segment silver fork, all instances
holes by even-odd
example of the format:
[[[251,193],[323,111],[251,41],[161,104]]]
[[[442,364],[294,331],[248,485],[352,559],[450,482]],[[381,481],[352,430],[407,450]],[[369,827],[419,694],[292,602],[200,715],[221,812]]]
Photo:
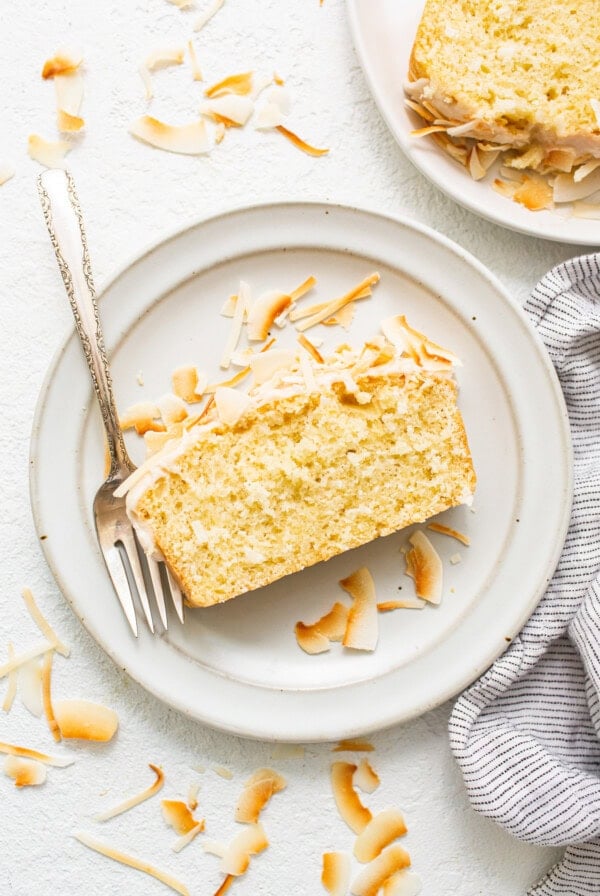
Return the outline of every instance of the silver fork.
[[[154,623],[150,606],[149,593],[140,560],[141,549],[125,507],[125,498],[115,498],[114,491],[136,468],[127,453],[113,397],[112,384],[97,305],[83,220],[72,176],[61,168],[44,172],[37,180],[45,220],[74,317],[76,329],[84,352],[101,412],[110,456],[109,476],[96,493],[93,506],[96,532],[107,569],[120,602],[134,635],[138,634],[134,597],[136,591],[149,628],[154,633]],[[168,625],[165,603],[165,590],[169,591],[179,619],[183,624],[183,601],[181,591],[167,566],[144,553],[144,562],[147,568],[160,618],[165,629]],[[168,584],[168,590],[164,586],[164,579]]]

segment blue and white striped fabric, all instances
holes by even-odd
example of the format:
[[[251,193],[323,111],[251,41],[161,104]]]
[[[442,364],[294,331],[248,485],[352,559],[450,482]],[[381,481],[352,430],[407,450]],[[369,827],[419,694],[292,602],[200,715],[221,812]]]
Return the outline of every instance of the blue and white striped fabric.
[[[522,631],[502,657],[456,703],[449,724],[451,746],[462,771],[473,808],[498,822],[514,835],[531,843],[567,846],[563,860],[529,891],[529,896],[598,896],[600,892],[600,253],[573,259],[554,268],[538,284],[524,307],[547,347],[562,385],[570,416],[574,450],[574,500],[571,521],[561,560],[545,596]],[[518,599],[518,595],[506,595],[507,600]]]

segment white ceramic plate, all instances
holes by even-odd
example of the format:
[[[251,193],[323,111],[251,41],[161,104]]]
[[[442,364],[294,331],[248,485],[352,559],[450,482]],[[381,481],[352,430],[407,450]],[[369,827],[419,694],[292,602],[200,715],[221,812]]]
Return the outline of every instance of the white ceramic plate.
[[[558,241],[590,246],[600,245],[600,221],[568,218],[555,211],[531,212],[515,202],[496,193],[489,184],[494,175],[490,172],[485,180],[475,182],[463,167],[454,161],[430,139],[410,137],[411,131],[424,125],[423,121],[405,106],[403,85],[406,81],[411,48],[424,5],[424,0],[347,0],[351,28],[356,49],[373,96],[389,128],[403,150],[419,170],[450,197],[471,211],[502,226],[530,235]]]
[[[469,534],[473,545],[467,549],[443,535],[430,535],[447,562],[442,606],[380,615],[380,643],[372,655],[349,651],[336,644],[326,655],[308,656],[295,644],[294,623],[316,619],[344,594],[336,582],[364,563],[372,570],[380,600],[413,593],[400,550],[408,533],[389,536],[219,607],[187,612],[185,627],[173,621],[165,637],[152,637],[142,623],[137,641],[131,635],[106,574],[93,534],[92,497],[102,478],[103,454],[100,423],[78,341],[71,335],[57,355],[40,396],[32,439],[32,503],[38,532],[56,580],[83,624],[120,667],[167,703],[211,725],[244,735],[285,740],[326,740],[363,733],[422,713],[458,692],[484,670],[520,628],[536,604],[557,562],[569,517],[571,487],[569,434],[563,401],[553,370],[527,319],[488,272],[463,250],[428,229],[365,211],[319,204],[288,204],[240,210],[194,225],[151,248],[118,274],[103,291],[101,304],[119,408],[169,391],[171,370],[190,361],[222,379],[217,364],[230,323],[218,312],[243,277],[257,292],[269,288],[291,289],[312,273],[319,279],[315,300],[340,294],[376,268],[383,275],[372,299],[360,303],[351,331],[319,327],[330,346],[349,339],[356,344],[378,331],[379,320],[393,313],[405,313],[411,323],[461,355],[460,398],[479,480],[474,509],[462,508],[443,514],[444,522]],[[447,560],[457,552],[463,561],[455,566]],[[139,462],[141,445],[131,445]],[[136,381],[141,370],[145,386]]]

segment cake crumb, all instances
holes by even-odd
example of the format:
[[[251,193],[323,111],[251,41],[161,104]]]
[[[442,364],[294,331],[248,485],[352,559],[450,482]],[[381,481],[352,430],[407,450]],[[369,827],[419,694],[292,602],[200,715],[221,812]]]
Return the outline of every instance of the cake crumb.
[[[458,564],[462,562],[462,557],[460,553],[455,553],[449,558],[451,563],[454,565]]]

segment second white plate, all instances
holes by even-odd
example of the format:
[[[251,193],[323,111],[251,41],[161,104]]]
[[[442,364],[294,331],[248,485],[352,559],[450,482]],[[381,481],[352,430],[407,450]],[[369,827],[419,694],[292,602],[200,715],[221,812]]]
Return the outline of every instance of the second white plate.
[[[312,273],[318,279],[315,301],[342,293],[376,268],[382,276],[372,299],[360,303],[350,333],[319,327],[330,346],[346,340],[358,344],[377,332],[380,319],[396,312],[461,356],[460,399],[479,480],[473,511],[461,507],[444,515],[444,521],[469,534],[473,544],[467,549],[441,535],[430,534],[445,559],[446,581],[442,606],[380,615],[380,643],[372,655],[348,651],[335,644],[329,653],[309,657],[296,646],[294,622],[315,620],[337,599],[345,599],[336,582],[362,564],[371,568],[381,600],[413,593],[400,550],[409,533],[389,536],[218,607],[187,612],[183,628],[173,620],[166,636],[152,637],[142,623],[138,641],[132,637],[103,566],[93,530],[92,497],[103,476],[102,431],[79,344],[72,335],[57,355],[41,394],[32,439],[32,502],[37,529],[56,580],[84,625],[120,667],[164,701],[204,722],[236,733],[283,740],[329,740],[386,726],[428,710],[466,686],[503,650],[534,608],[557,562],[569,517],[571,480],[569,431],[562,396],[549,359],[524,315],[480,263],[429,229],[364,211],[318,204],[289,204],[246,209],[200,223],[157,244],[119,273],[102,292],[101,308],[119,408],[168,392],[173,368],[193,362],[219,380],[218,360],[231,322],[218,314],[223,302],[244,278],[257,293],[268,288],[291,289]],[[459,552],[463,561],[452,566],[448,557]]]
[[[474,181],[463,167],[453,160],[430,139],[411,137],[411,131],[424,125],[423,121],[405,105],[403,86],[407,79],[410,53],[425,0],[357,0],[347,0],[351,28],[357,53],[373,96],[390,130],[405,153],[418,169],[451,198],[471,211],[499,225],[527,234],[551,240],[589,246],[600,245],[600,221],[565,217],[555,211],[532,212],[515,202],[496,193],[487,180]]]

